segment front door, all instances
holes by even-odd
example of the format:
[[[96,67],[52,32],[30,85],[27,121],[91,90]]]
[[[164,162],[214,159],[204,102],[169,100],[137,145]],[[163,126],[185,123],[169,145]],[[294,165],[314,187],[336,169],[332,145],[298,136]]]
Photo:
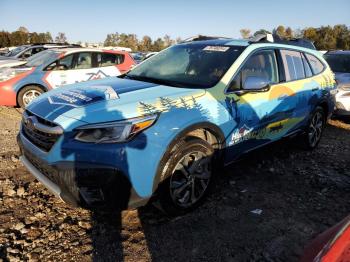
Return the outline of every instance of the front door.
[[[232,116],[235,127],[228,141],[229,147],[228,159],[233,159],[238,155],[263,145],[279,138],[287,131],[288,127],[287,122],[290,115],[294,108],[288,101],[289,97],[294,95],[293,91],[280,82],[280,76],[277,64],[277,50],[270,49],[258,51],[249,57],[243,66],[236,75],[230,85],[229,93],[228,97],[232,111]],[[242,87],[248,77],[258,77],[267,79],[270,84],[270,88],[256,92],[243,92]]]

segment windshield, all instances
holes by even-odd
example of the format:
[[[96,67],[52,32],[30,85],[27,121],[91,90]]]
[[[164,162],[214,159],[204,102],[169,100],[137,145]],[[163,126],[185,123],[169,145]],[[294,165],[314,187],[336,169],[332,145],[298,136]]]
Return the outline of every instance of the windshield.
[[[52,50],[47,50],[38,53],[29,58],[27,63],[23,66],[30,67],[36,67],[44,63],[50,62],[52,59],[52,61],[56,59],[59,53],[59,52]]]
[[[324,56],[326,60],[331,68],[333,72],[342,73],[350,73],[350,54],[348,55],[343,55],[345,54],[338,55],[334,54],[332,55],[326,55]]]
[[[213,86],[219,81],[229,68],[242,52],[245,48],[239,46],[209,45],[201,43],[190,43],[186,44],[175,45],[148,59],[130,71],[125,77],[137,80],[153,82],[168,85],[182,87],[189,87],[208,88]]]
[[[5,54],[6,57],[11,57],[15,56],[28,47],[26,46],[20,46],[16,48]]]

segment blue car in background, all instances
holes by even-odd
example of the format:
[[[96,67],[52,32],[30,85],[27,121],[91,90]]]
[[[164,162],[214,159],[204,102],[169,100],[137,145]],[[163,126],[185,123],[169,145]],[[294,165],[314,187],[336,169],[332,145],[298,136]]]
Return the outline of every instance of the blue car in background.
[[[219,165],[228,165],[245,153],[285,137],[297,137],[306,148],[313,149],[319,143],[326,121],[334,107],[334,95],[335,83],[332,72],[324,58],[314,50],[290,44],[271,42],[268,37],[247,40],[207,37],[198,37],[173,46],[153,56],[121,76],[70,85],[45,93],[29,104],[24,112],[18,142],[21,152],[21,160],[30,172],[57,196],[68,203],[94,209],[113,208],[123,209],[144,205],[151,199],[157,198],[163,210],[172,215],[182,214],[198,206],[204,198],[212,184]]]

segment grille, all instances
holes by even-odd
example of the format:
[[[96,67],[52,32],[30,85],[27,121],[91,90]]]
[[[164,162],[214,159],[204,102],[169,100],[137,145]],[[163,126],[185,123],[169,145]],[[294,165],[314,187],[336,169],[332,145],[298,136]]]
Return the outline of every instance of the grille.
[[[26,121],[22,121],[22,130],[25,137],[42,150],[48,152],[52,147],[58,139],[61,136],[57,134],[52,134],[41,131],[37,129],[31,125],[27,124]],[[57,125],[44,119],[32,114],[28,110],[24,113],[28,116],[34,116],[40,124],[53,128],[57,126]]]

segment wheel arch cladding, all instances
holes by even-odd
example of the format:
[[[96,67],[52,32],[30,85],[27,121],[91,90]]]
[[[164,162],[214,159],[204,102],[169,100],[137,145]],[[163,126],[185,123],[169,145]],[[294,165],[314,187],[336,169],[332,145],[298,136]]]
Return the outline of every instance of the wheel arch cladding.
[[[324,110],[325,118],[327,118],[329,111],[329,107],[328,103],[324,100],[325,101],[321,101],[318,105],[320,107]]]
[[[224,134],[220,128],[216,125],[212,123],[208,122],[198,122],[200,123],[193,124],[185,128],[178,133],[174,137],[167,146],[165,151],[158,165],[155,177],[153,183],[153,192],[156,192],[160,183],[167,178],[162,178],[162,170],[167,160],[171,155],[175,147],[179,142],[179,141],[194,138],[198,138],[202,139],[212,145],[215,150],[219,153],[220,158],[222,158],[223,150],[225,147],[225,138]]]

